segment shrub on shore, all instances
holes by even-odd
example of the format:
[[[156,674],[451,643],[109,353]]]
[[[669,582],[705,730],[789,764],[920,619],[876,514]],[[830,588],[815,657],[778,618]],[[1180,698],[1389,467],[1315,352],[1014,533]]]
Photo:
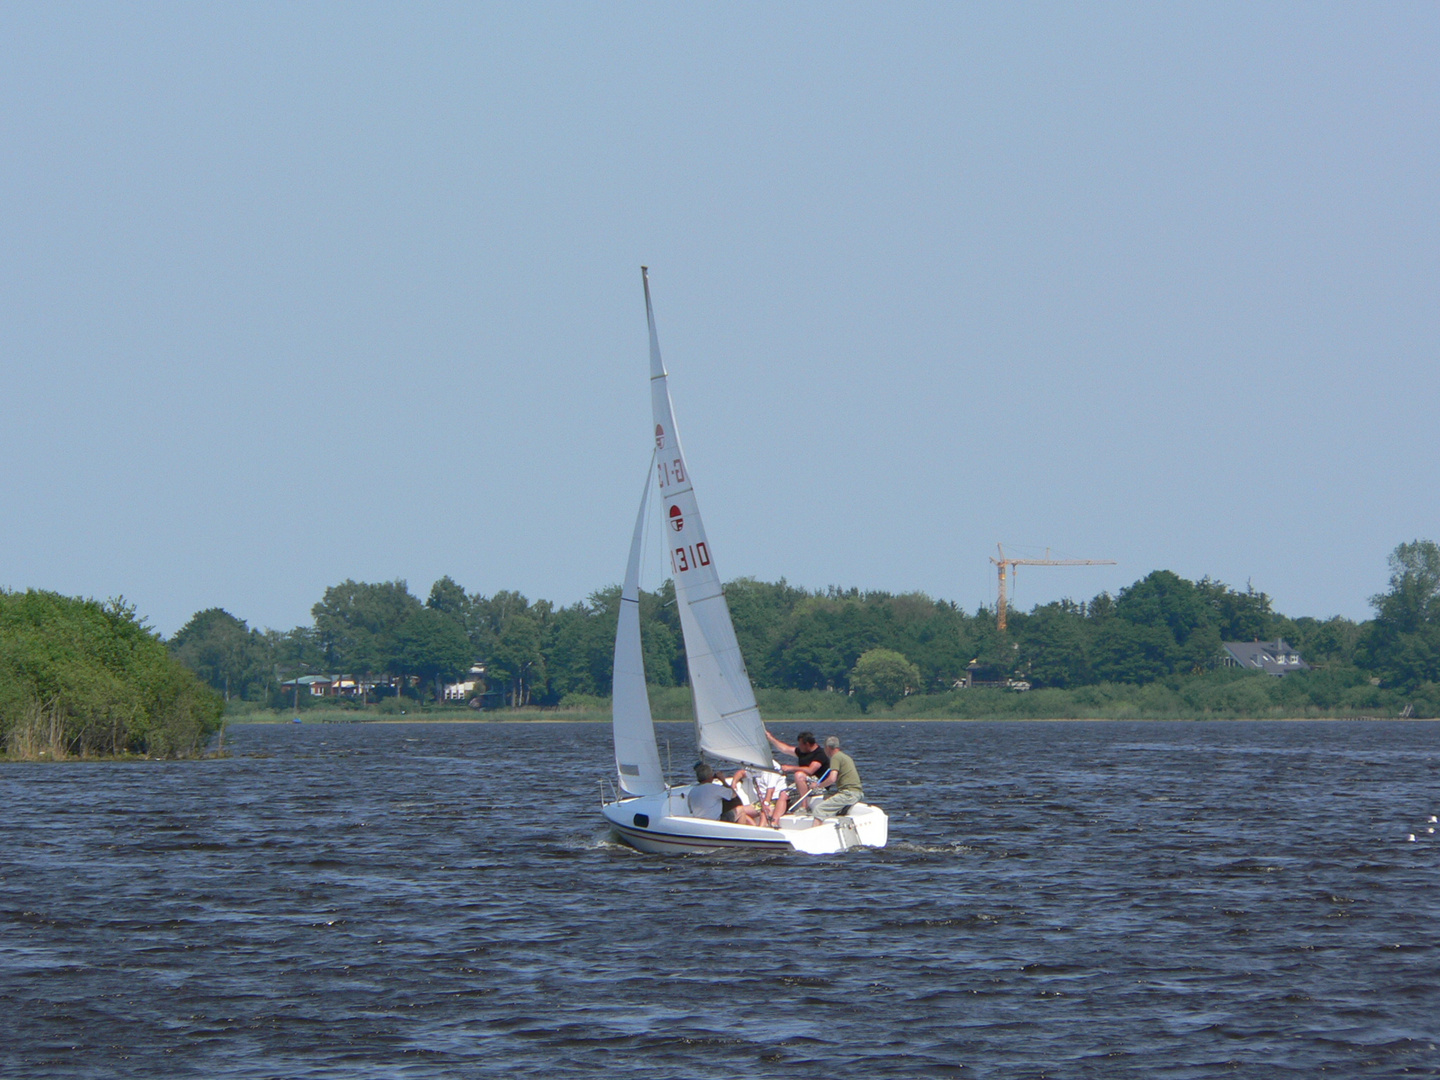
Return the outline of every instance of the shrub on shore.
[[[223,701],[171,655],[160,638],[136,618],[134,608],[121,600],[100,603],[37,590],[14,592],[0,590],[0,749],[12,758],[33,759],[139,754],[163,758],[199,755],[221,724]]]

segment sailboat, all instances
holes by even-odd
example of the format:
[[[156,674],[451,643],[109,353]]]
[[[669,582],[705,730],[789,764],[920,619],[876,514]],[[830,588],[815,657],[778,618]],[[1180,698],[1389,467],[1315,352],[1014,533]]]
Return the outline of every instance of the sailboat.
[[[689,798],[694,784],[670,785],[662,768],[646,688],[639,615],[640,562],[652,494],[658,496],[688,667],[699,755],[721,770],[778,773],[737,640],[677,433],[665,369],[660,352],[646,267],[642,268],[649,338],[654,447],[629,554],[618,614],[613,671],[613,729],[617,783],[611,801],[602,801],[602,812],[619,840],[650,853],[696,853],[727,849],[794,850],[815,854],[838,852],[857,846],[885,846],[889,819],[878,807],[858,802],[841,816],[817,821],[809,812],[785,814],[776,828],[691,816]],[[742,798],[756,796],[749,780],[741,783]]]

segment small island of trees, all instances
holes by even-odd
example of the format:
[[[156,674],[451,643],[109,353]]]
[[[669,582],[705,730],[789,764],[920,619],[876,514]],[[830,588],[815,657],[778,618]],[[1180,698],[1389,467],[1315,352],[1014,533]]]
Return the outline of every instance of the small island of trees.
[[[137,618],[134,607],[121,599],[103,603],[34,590],[23,592],[0,591],[0,748],[10,758],[29,759],[112,756],[185,757],[200,754],[222,723],[223,699],[170,654],[164,641]]]

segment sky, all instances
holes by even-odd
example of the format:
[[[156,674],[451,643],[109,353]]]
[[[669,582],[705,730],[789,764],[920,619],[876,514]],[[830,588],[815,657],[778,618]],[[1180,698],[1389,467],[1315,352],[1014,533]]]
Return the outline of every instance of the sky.
[[[641,264],[648,265],[680,432],[721,576],[925,593],[973,608],[995,603],[994,554],[1114,559],[1116,566],[1021,569],[1014,598],[1019,607],[1119,589],[1158,568],[1265,591],[1284,614],[1365,618],[1398,542],[1439,537],[1440,7],[1432,4],[244,4],[43,4],[0,6],[0,587],[128,599],[165,635],[213,605],[276,630],[304,624],[328,585],[402,578],[422,598],[442,574],[483,595],[507,588],[567,605],[620,580],[651,444]]]

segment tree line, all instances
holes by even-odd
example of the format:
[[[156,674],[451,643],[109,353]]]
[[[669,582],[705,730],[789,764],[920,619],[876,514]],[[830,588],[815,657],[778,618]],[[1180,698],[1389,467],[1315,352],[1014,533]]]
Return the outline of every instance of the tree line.
[[[1213,672],[1224,641],[1287,639],[1317,671],[1297,677],[1318,708],[1364,701],[1373,687],[1440,704],[1440,546],[1419,540],[1398,546],[1390,557],[1390,589],[1372,599],[1373,619],[1291,617],[1275,612],[1267,594],[1158,570],[1111,595],[1045,604],[1011,615],[1007,632],[998,632],[990,608],[968,612],[930,596],[834,588],[815,590],[745,578],[728,582],[726,594],[750,677],[758,689],[830,692],[889,706],[905,696],[951,693],[965,682],[1026,683],[1037,689],[1134,686],[1192,678]],[[220,608],[199,612],[169,642],[174,655],[226,697],[280,704],[280,683],[304,672],[386,677],[405,694],[433,700],[443,682],[458,679],[478,660],[485,668],[478,698],[493,705],[553,705],[608,696],[620,587],[611,585],[568,607],[506,591],[490,596],[472,594],[447,575],[434,583],[423,602],[401,581],[370,583],[348,581],[329,588],[312,610],[313,623],[287,631],[257,630]],[[641,597],[642,636],[648,679],[656,687],[684,686],[687,671],[673,588],[670,582]]]

